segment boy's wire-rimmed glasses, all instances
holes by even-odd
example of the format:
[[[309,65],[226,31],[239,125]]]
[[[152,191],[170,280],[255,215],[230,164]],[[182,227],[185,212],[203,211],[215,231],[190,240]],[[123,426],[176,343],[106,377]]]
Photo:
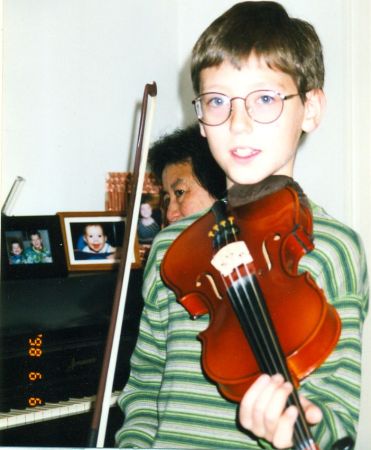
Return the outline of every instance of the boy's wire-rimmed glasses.
[[[282,113],[284,105],[284,101],[299,95],[299,93],[284,95],[278,92],[270,90],[257,90],[249,93],[245,98],[241,97],[235,97],[231,98],[221,93],[215,92],[209,92],[202,94],[192,101],[199,121],[205,125],[212,126],[217,126],[223,124],[230,118],[232,111],[232,101],[239,99],[244,101],[247,113],[253,121],[263,124],[268,124],[277,120]]]

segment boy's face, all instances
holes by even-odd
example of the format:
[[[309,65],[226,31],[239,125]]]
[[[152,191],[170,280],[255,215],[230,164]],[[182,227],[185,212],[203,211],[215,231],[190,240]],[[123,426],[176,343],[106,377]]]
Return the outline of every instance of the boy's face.
[[[20,244],[16,243],[12,243],[11,252],[14,255],[19,255],[23,252],[22,251]]]
[[[86,229],[84,239],[90,249],[96,252],[98,252],[102,250],[107,239],[103,232],[103,230],[101,226],[97,225],[91,225],[86,227]]]
[[[31,243],[34,249],[38,250],[42,250],[42,241],[41,237],[37,234],[33,234],[32,236],[31,234]]]
[[[237,99],[232,101],[232,112],[230,118],[223,124],[216,126],[209,126],[201,124],[201,134],[206,137],[213,155],[226,174],[228,188],[235,183],[244,184],[251,184],[256,183],[271,175],[283,175],[292,176],[296,152],[302,131],[310,131],[315,127],[308,119],[309,113],[313,112],[307,104],[303,105],[299,95],[285,101],[281,116],[274,122],[267,124],[255,123],[247,113],[243,100]],[[225,94],[230,97],[245,97],[254,90],[265,89],[276,91],[284,95],[296,94],[298,90],[291,76],[283,72],[270,69],[265,62],[252,55],[242,66],[240,71],[227,61],[218,66],[201,70],[201,93],[214,92]]]

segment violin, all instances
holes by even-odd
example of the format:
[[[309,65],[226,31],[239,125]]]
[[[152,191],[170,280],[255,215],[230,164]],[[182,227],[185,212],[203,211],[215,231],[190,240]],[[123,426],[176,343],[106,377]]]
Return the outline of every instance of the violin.
[[[271,177],[268,183],[273,183],[273,192],[266,193],[266,184],[259,191],[256,199],[246,204],[241,200],[246,196],[239,189],[229,207],[222,201],[216,202],[210,211],[187,228],[170,246],[162,262],[161,271],[163,280],[176,294],[178,300],[194,318],[207,313],[210,317],[209,327],[198,335],[202,345],[202,366],[207,376],[216,383],[222,395],[232,401],[239,402],[248,388],[261,373],[275,374],[280,373],[295,386],[287,405],[296,405],[300,414],[294,428],[294,448],[304,450],[318,449],[312,436],[301,407],[297,391],[300,382],[324,362],[335,346],[340,335],[341,323],[337,311],[327,301],[323,291],[317,285],[309,273],[298,273],[299,259],[314,248],[312,236],[312,215],[303,193],[291,179]]]

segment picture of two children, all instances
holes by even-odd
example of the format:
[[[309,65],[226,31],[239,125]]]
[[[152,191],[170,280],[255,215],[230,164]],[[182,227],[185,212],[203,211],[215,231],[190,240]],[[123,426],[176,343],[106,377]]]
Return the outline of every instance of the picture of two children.
[[[5,233],[7,245],[8,257],[10,265],[23,264],[37,264],[52,263],[53,259],[50,250],[49,234],[47,230],[38,230],[23,231],[10,231]]]

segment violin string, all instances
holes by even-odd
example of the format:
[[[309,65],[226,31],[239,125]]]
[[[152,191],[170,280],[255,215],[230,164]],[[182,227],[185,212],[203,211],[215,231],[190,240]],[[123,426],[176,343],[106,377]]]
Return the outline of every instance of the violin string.
[[[274,366],[273,370],[277,372],[279,370],[273,358],[270,345],[268,344],[266,336],[260,324],[259,318],[255,314],[256,312],[254,308],[251,308],[252,316],[245,313],[246,321],[250,321],[251,317],[254,321],[248,325],[252,332],[259,331],[259,336],[256,335],[256,349],[259,350],[259,346],[262,339],[265,344],[265,351],[261,348],[259,353],[261,358],[265,361],[265,365],[267,369],[273,364]],[[233,289],[235,295],[235,299],[239,301],[239,311],[240,309],[242,314],[245,310],[245,306],[242,298],[237,289],[234,289],[235,283],[232,276],[229,276],[229,284]],[[239,268],[235,268],[237,275],[237,279],[240,280],[240,287],[242,288],[245,298],[249,298],[245,283],[241,281],[243,278]],[[229,233],[224,228],[224,242],[230,243],[232,241],[228,238],[232,234],[232,240],[237,241],[237,235],[233,226],[232,229],[232,233]],[[259,297],[255,283],[249,283],[253,289],[254,297],[259,300]],[[245,264],[244,267],[246,273],[251,280],[253,279],[247,264]],[[261,318],[265,321],[265,328],[269,329],[266,319],[266,315],[260,314]],[[273,341],[272,335],[269,340]],[[260,304],[260,310],[262,309]]]
[[[285,379],[291,381],[291,377],[288,372],[286,364],[282,357],[282,351],[272,331],[272,326],[269,321],[262,297],[260,288],[257,282],[256,277],[252,274],[246,264],[244,267],[249,279],[248,283],[252,286],[253,300],[247,290],[246,278],[243,277],[239,268],[235,268],[239,282],[239,287],[242,289],[243,297],[235,287],[235,283],[232,276],[229,276],[230,286],[232,287],[234,300],[238,300],[238,303],[234,302],[240,318],[247,325],[250,332],[248,337],[250,342],[252,342],[258,358],[265,363],[265,369],[271,376],[275,373],[281,373]],[[302,426],[303,420],[298,420],[294,430],[294,436],[295,440],[299,445],[299,449],[302,450],[312,448],[307,446],[303,448],[301,444],[305,445],[312,441],[311,436],[306,426]],[[293,403],[297,406],[300,412],[299,400],[294,394],[292,397]],[[250,315],[246,310],[246,305],[243,296],[248,299],[250,310]],[[273,347],[277,352],[271,351]],[[303,423],[306,425],[305,418]],[[257,308],[253,306],[256,303]]]
[[[269,324],[270,320],[269,313],[266,308],[266,304],[256,277],[250,275],[253,287],[254,295],[257,300],[257,305],[265,324],[261,331],[265,338],[265,331],[268,331],[268,338],[276,350],[274,354],[278,356],[278,363],[276,365],[273,357],[271,361],[273,364],[275,370],[283,375],[286,381],[293,383],[292,378],[288,369],[284,355],[277,336],[274,332],[273,323]],[[300,420],[297,421],[294,433],[295,439],[297,443],[301,443],[306,445],[303,449],[309,449],[313,447],[307,447],[307,444],[314,443],[305,419],[303,413],[295,387],[290,397],[289,404],[293,404],[298,408]],[[257,316],[257,326],[260,327],[260,322]],[[253,310],[253,314],[257,311]],[[299,448],[302,448],[300,444]],[[244,285],[243,280],[242,283]]]
[[[288,370],[285,357],[277,336],[275,332],[273,323],[270,318],[266,305],[263,294],[257,279],[251,272],[248,265],[244,263],[244,269],[247,274],[249,279],[248,283],[252,288],[258,309],[254,308],[251,309],[256,327],[251,328],[253,332],[257,329],[261,336],[265,345],[265,349],[270,359],[270,368],[274,367],[274,371],[281,373],[284,377],[286,381],[292,382],[292,378]],[[305,447],[309,450],[314,443],[305,419],[295,387],[293,393],[290,397],[291,401],[289,403],[293,403],[298,408],[300,419],[295,427],[294,434],[296,442],[308,444],[309,442],[310,447]],[[247,286],[239,268],[236,268],[238,279],[240,280],[245,298],[250,298],[247,290]],[[246,313],[241,297],[240,300],[243,312]],[[259,346],[258,340],[258,349],[260,349],[260,353],[264,353],[264,348]],[[278,356],[278,364],[275,360],[274,355]],[[275,351],[272,355],[271,348],[275,347]],[[260,325],[264,323],[264,327]],[[266,333],[268,331],[268,337]],[[270,341],[269,345],[267,341]]]
[[[253,301],[248,293],[246,279],[242,274],[238,267],[234,269],[239,281],[238,285],[242,290],[244,296],[250,305],[250,310],[251,314],[247,314],[245,302],[235,286],[235,282],[232,275],[229,275],[229,286],[223,276],[223,281],[228,292],[232,293],[231,297],[232,303],[237,310],[239,316],[242,320],[244,329],[246,327],[250,330],[248,338],[254,349],[257,354],[258,359],[262,362],[268,372],[272,375],[278,372],[284,376],[285,380],[292,381],[280,346],[271,321],[267,312],[261,290],[255,276],[251,273],[247,264],[243,265],[248,278],[248,285],[252,288],[253,296],[259,309],[254,308]],[[308,450],[313,449],[314,443],[304,418],[298,397],[294,389],[295,394],[290,396],[293,401],[289,403],[295,404],[299,411],[300,420],[296,422],[294,430],[294,439],[299,446],[297,450]],[[232,240],[237,241],[237,236],[232,225],[232,233],[227,232],[224,226],[224,243],[230,243],[229,236],[232,234]],[[275,360],[274,355],[278,357],[278,362]],[[272,352],[272,346],[275,350],[275,353]]]

